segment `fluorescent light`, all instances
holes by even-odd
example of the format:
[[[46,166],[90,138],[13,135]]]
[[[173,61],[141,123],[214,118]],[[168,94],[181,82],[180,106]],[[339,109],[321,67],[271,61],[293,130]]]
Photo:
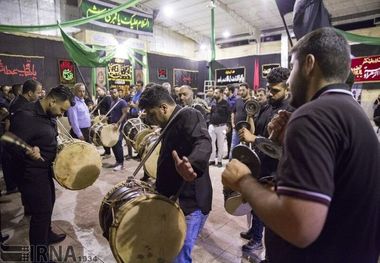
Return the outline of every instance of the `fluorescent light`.
[[[163,9],[163,14],[164,12],[165,16],[169,17],[173,17],[172,16],[174,12],[173,8],[169,6],[165,6]]]
[[[229,38],[230,36],[230,32],[228,31],[224,31],[223,34],[224,39],[225,38]]]

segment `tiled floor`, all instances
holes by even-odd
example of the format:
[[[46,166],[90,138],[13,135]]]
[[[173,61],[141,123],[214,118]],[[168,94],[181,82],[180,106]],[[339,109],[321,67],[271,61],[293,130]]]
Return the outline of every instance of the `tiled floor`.
[[[97,262],[111,263],[116,262],[110,249],[108,241],[103,237],[98,218],[98,213],[103,197],[113,186],[132,174],[138,162],[131,160],[125,162],[125,171],[114,172],[110,169],[103,168],[102,172],[95,184],[83,190],[77,191],[66,190],[56,183],[56,201],[53,216],[53,229],[57,232],[63,232],[67,234],[67,238],[54,249],[62,248],[67,262],[74,262],[73,257],[82,261],[91,261],[95,256]],[[204,229],[193,251],[192,255],[194,263],[229,262],[249,262],[241,257],[241,246],[246,242],[239,237],[239,233],[246,230],[247,222],[246,217],[234,217],[226,213],[223,206],[223,196],[220,176],[224,168],[218,168],[211,165],[210,172],[214,191],[213,200],[213,209],[209,216]],[[9,234],[10,238],[6,243],[12,245],[28,245],[28,218],[24,217],[19,193],[0,197],[1,202],[3,234]],[[114,159],[107,159],[103,163],[112,163]],[[137,178],[142,177],[138,174]]]

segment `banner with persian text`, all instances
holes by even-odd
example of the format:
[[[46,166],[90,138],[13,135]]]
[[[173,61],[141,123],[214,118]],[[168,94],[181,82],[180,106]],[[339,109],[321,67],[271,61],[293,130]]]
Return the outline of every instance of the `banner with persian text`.
[[[153,14],[148,14],[136,11],[129,9],[111,15],[99,20],[91,21],[90,23],[105,27],[138,34],[144,34],[153,35]],[[82,13],[83,17],[88,17],[94,15],[99,14],[115,7],[114,5],[100,1],[94,0],[83,0],[80,6]]]
[[[355,77],[355,83],[372,82],[380,82],[380,54],[375,56],[363,57],[353,58],[351,62],[351,69]]]
[[[0,85],[23,84],[26,80],[31,79],[37,80],[42,83],[44,78],[44,57],[34,56],[13,55],[9,54],[0,54]]]
[[[235,68],[230,68],[216,69],[215,71],[216,85],[224,85],[245,82],[246,78],[246,72],[245,67],[239,67]]]

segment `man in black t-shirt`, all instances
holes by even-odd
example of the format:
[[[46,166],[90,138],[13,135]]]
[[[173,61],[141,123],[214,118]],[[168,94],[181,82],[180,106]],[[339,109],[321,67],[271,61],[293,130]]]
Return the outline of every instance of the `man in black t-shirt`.
[[[291,64],[293,68],[288,81],[292,96],[291,105],[298,108],[292,115],[283,111],[269,123],[269,129],[275,132],[274,137],[281,142],[284,136],[283,154],[278,167],[276,191],[268,189],[260,184],[250,174],[248,167],[235,159],[228,165],[222,176],[223,183],[234,190],[241,192],[245,200],[249,202],[255,212],[267,227],[265,238],[268,260],[272,263],[284,262],[299,263],[355,263],[359,262],[376,263],[380,253],[380,161],[380,146],[370,122],[361,107],[354,99],[344,83],[350,71],[350,49],[346,39],[331,28],[322,28],[308,34],[298,42],[292,50]]]
[[[223,99],[223,88],[217,86],[214,90],[215,105],[214,103],[211,107],[210,118],[210,124],[208,128],[209,133],[212,141],[212,153],[210,159],[210,165],[217,165],[218,167],[222,167],[223,152],[224,146],[226,126],[230,113],[229,106],[226,100]]]
[[[246,121],[247,119],[247,114],[244,108],[245,103],[251,98],[248,84],[246,83],[241,83],[239,86],[239,93],[240,98],[237,98],[236,101],[234,108],[232,110],[231,117],[232,133],[231,152],[229,153],[231,159],[231,153],[233,148],[240,143],[238,132],[235,128],[236,124],[241,121]]]

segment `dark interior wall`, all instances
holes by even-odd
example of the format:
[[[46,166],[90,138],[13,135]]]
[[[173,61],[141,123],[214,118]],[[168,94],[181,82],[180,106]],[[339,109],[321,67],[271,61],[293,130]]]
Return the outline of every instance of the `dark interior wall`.
[[[173,69],[176,68],[191,70],[198,70],[198,91],[203,92],[204,81],[209,79],[208,76],[208,61],[195,61],[178,57],[173,57],[155,54],[148,54],[149,72],[149,78],[151,82],[155,82],[161,84],[164,82],[170,82],[173,86]],[[253,82],[255,59],[259,62],[260,78],[260,86],[266,86],[266,80],[261,77],[261,65],[263,64],[280,63],[281,59],[281,54],[267,54],[269,55],[251,56],[216,61],[213,65],[213,75],[216,69],[223,68],[231,68],[244,66],[246,69],[246,80],[252,88]],[[168,72],[168,80],[162,80],[158,79],[157,72],[157,68],[166,68]]]
[[[148,53],[149,77],[150,82],[154,82],[160,84],[165,82],[169,82],[173,87],[173,70],[174,68],[198,71],[198,89],[203,86],[204,80],[205,80],[203,71],[207,71],[206,65],[206,61],[196,61],[184,58],[179,57],[175,57],[160,55],[158,54]],[[167,70],[168,77],[166,80],[158,79],[157,72],[158,68],[166,68]]]
[[[276,63],[281,64],[281,54],[268,54],[266,55],[260,55],[243,57],[230,59],[221,60],[217,60],[215,64],[214,69],[240,67],[244,66],[246,70],[246,81],[252,89],[253,84],[254,72],[255,62],[256,58],[259,64],[260,87],[266,86],[266,79],[262,78],[261,71],[261,65],[266,64],[271,64]],[[215,74],[215,72],[212,73]]]
[[[44,76],[42,82],[43,86],[46,90],[50,90],[53,87],[57,86],[59,82],[58,59],[71,59],[64,48],[63,43],[64,42],[39,38],[19,36],[8,34],[0,33],[0,53],[9,54],[29,56],[44,56]],[[91,77],[91,69],[89,68],[80,67],[80,69],[87,85],[90,83]],[[82,82],[82,81],[77,70],[76,77],[77,82]],[[14,84],[12,83],[0,83],[0,84]]]

